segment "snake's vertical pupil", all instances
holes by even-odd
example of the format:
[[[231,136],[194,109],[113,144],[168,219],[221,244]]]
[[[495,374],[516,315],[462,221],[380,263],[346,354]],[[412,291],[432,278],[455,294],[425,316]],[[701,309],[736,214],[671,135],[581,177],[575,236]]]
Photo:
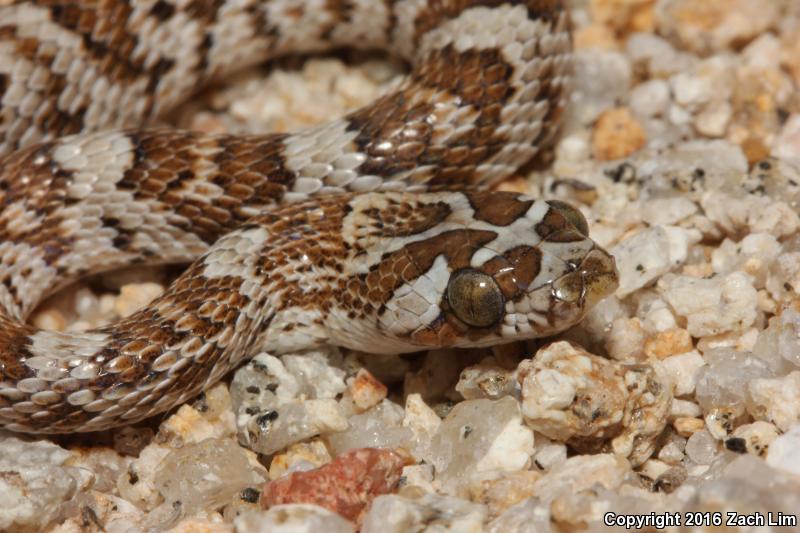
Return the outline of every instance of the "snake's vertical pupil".
[[[501,291],[494,279],[487,274],[471,269],[464,269],[456,272],[452,275],[448,284],[446,295],[450,307],[455,315],[468,325],[478,327],[490,327],[502,319],[504,311],[504,299]]]

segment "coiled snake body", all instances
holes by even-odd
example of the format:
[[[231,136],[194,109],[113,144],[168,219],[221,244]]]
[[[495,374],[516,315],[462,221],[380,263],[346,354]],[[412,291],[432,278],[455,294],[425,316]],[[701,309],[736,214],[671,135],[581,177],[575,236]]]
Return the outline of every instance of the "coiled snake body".
[[[614,259],[588,239],[586,223],[578,211],[562,203],[474,189],[507,177],[553,136],[564,103],[570,51],[567,15],[559,0],[358,0],[345,2],[332,0],[45,0],[0,7],[0,244],[0,425],[13,431],[59,433],[99,430],[140,420],[189,399],[260,350],[280,354],[331,343],[368,352],[409,352],[437,346],[478,346],[552,334],[580,321],[589,305],[615,289]],[[411,74],[396,90],[343,118],[296,134],[212,135],[163,129],[135,129],[185,98],[199,85],[250,64],[290,52],[311,52],[343,46],[388,49],[411,62]],[[131,316],[83,334],[37,330],[23,321],[42,298],[82,275],[136,263],[167,263],[195,261],[159,298]]]

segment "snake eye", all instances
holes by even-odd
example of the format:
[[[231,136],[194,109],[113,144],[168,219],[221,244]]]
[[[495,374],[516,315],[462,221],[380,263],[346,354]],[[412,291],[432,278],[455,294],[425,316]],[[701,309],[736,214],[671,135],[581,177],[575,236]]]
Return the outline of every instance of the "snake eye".
[[[578,232],[585,236],[589,236],[589,230],[588,223],[582,213],[576,208],[565,202],[557,200],[548,200],[547,203],[553,208],[560,212],[570,224],[572,224]]]
[[[450,306],[456,316],[468,325],[478,327],[488,327],[498,322],[503,317],[504,309],[504,298],[498,286],[492,276],[472,269],[464,269],[454,273],[451,277],[447,287],[446,295]]]

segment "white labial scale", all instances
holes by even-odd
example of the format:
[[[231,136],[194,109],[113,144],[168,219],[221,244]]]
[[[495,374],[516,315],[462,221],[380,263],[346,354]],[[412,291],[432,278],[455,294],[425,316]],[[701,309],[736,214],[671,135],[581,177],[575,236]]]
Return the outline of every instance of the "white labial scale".
[[[549,309],[552,302],[551,298],[552,294],[552,290],[550,286],[545,285],[527,293],[527,295],[522,301],[526,300],[529,307],[528,316],[532,318],[534,322],[542,326],[546,326],[548,322],[545,316]],[[531,315],[531,311],[537,313]]]
[[[535,313],[529,312],[527,313],[522,313],[516,314],[515,322],[514,326],[516,331],[523,334],[527,334],[533,331],[535,327],[547,327],[549,323],[544,312],[540,313]]]
[[[519,329],[515,324],[515,319],[509,320],[508,315],[505,316],[503,324],[499,327],[501,327],[501,336],[514,336]]]
[[[395,291],[394,295],[386,304],[387,309],[380,319],[380,323],[383,329],[397,335],[407,334],[427,325],[435,319],[440,313],[440,304],[442,295],[447,286],[450,275],[447,260],[442,256],[438,256],[429,270],[411,282],[403,285]]]

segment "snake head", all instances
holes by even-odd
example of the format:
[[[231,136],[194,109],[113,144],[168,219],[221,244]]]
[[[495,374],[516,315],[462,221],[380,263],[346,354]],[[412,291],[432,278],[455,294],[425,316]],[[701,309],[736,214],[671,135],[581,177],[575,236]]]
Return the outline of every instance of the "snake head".
[[[579,322],[592,305],[617,289],[618,281],[614,258],[588,237],[588,224],[579,210],[563,202],[537,200],[507,192],[450,192],[444,193],[382,195],[380,203],[361,210],[357,207],[351,215],[362,218],[350,230],[365,237],[355,247],[363,250],[371,244],[382,251],[361,278],[363,295],[370,299],[374,333],[385,342],[373,342],[376,349],[389,352],[421,350],[426,347],[476,347],[555,334]]]

